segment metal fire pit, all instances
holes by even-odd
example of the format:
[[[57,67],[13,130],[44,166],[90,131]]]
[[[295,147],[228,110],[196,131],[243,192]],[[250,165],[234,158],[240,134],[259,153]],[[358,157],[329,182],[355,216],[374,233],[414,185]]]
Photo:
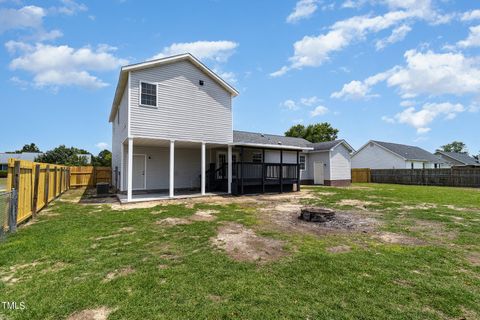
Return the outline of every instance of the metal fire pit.
[[[335,217],[335,212],[332,210],[321,208],[311,207],[301,208],[301,212],[299,218],[299,219],[310,222],[325,222],[333,220]]]

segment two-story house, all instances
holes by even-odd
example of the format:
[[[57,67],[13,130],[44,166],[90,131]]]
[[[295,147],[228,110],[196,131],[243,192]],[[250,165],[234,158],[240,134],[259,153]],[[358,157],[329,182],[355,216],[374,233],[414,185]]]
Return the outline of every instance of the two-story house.
[[[353,149],[342,139],[332,144],[316,146],[303,139],[233,130],[232,100],[239,92],[189,53],[126,66],[121,69],[109,120],[112,124],[112,152],[113,184],[120,192],[119,197],[122,202],[149,200],[188,194],[204,195],[210,192],[224,192],[237,194],[274,191],[278,192],[300,190],[300,181],[332,184],[350,183],[350,153]],[[331,158],[335,157],[338,169],[332,174]],[[315,152],[315,162],[308,163],[309,152]],[[329,178],[334,176],[338,180],[334,183]],[[316,166],[317,174],[312,173]]]

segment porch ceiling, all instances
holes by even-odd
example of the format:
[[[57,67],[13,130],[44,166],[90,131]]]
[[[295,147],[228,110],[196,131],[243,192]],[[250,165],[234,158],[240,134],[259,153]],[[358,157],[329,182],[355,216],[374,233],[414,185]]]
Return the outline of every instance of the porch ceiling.
[[[133,142],[134,146],[140,146],[163,147],[170,147],[170,139],[144,138],[146,137],[134,137]],[[175,148],[190,148],[201,149],[201,142],[197,141],[189,141],[175,140]],[[226,147],[226,144],[218,144],[206,143],[206,148]],[[128,140],[123,144],[128,145]]]

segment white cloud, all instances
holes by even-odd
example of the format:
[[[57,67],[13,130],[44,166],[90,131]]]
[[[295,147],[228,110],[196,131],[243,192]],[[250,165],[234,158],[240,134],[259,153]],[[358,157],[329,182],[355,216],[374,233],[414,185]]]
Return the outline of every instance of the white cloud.
[[[479,47],[480,45],[480,25],[472,27],[469,28],[469,34],[467,38],[467,39],[457,42],[457,46],[462,48],[475,47]]]
[[[394,122],[395,124],[395,119],[387,116],[382,116],[382,118],[381,119],[386,122],[389,123],[393,124]]]
[[[315,36],[306,36],[302,39],[294,43],[294,54],[289,59],[289,64],[270,74],[272,76],[280,76],[292,69],[301,69],[304,67],[318,67],[328,60],[333,53],[344,49],[352,43],[365,40],[368,34],[375,33],[415,20],[425,20],[432,24],[436,24],[448,22],[451,18],[450,16],[441,15],[434,10],[430,0],[386,0],[380,3],[385,3],[392,9],[396,11],[390,11],[383,15],[374,16],[368,15],[356,16],[335,22],[326,33]],[[407,27],[403,27],[393,34],[392,39],[398,41],[403,34],[406,34]]]
[[[469,21],[476,20],[480,19],[480,10],[478,9],[476,10],[474,10],[467,12],[464,13],[461,18],[462,21]]]
[[[310,106],[311,106],[319,102],[321,100],[318,97],[314,96],[306,98],[301,98],[300,101],[303,105]]]
[[[7,49],[11,52],[15,53],[19,51],[22,53],[10,62],[10,68],[13,70],[23,70],[33,74],[33,84],[40,87],[49,86],[57,87],[74,85],[91,88],[99,88],[109,85],[89,72],[94,72],[114,70],[120,66],[125,64],[129,61],[116,57],[111,53],[116,49],[107,45],[99,45],[94,51],[91,47],[86,47],[75,49],[66,45],[55,46],[38,43],[35,45],[29,45],[25,43],[11,41],[6,44]]]
[[[406,36],[412,29],[410,26],[404,24],[394,29],[389,37],[385,38],[386,39],[378,40],[376,43],[376,50],[380,50],[386,47],[388,44],[392,44],[403,40]]]
[[[332,97],[339,98],[368,98],[372,87],[380,82],[385,81],[389,87],[397,87],[403,99],[407,99],[415,97],[419,95],[438,96],[451,94],[461,96],[459,95],[472,94],[477,95],[480,91],[480,60],[473,58],[469,58],[460,53],[444,53],[438,54],[431,51],[423,52],[419,52],[415,50],[409,50],[404,55],[406,61],[406,65],[402,67],[398,66],[391,69],[368,78],[363,81],[353,81],[343,87],[341,91],[332,93]]]
[[[43,19],[46,14],[45,10],[40,7],[31,5],[33,6],[25,6],[19,9],[0,9],[0,33],[4,32],[11,29],[20,29],[31,28],[36,29],[42,27]]]
[[[310,112],[311,117],[314,117],[326,114],[329,110],[329,109],[324,106],[320,105],[314,109],[314,110]]]
[[[95,146],[100,149],[102,150],[107,149],[109,149],[110,145],[108,143],[104,142],[100,142],[95,145]]]
[[[224,72],[217,68],[213,68],[213,71],[221,77],[222,79],[231,84],[236,84],[238,80],[237,79],[236,74],[232,72]]]
[[[89,9],[88,8],[85,4],[81,3],[77,3],[76,1],[70,0],[61,0],[62,5],[63,6],[53,7],[48,10],[52,12],[52,13],[56,13],[68,15],[74,15],[78,13],[79,12],[87,11]]]
[[[161,52],[151,58],[156,59],[174,55],[186,53],[190,53],[200,60],[212,60],[218,62],[226,62],[230,56],[234,53],[235,49],[238,47],[238,43],[231,41],[195,41],[197,42],[181,43],[174,43],[169,46],[164,48]]]
[[[290,99],[286,100],[282,103],[282,106],[289,110],[298,110],[299,108],[299,107],[296,102]]]
[[[409,125],[415,128],[418,134],[422,134],[430,131],[431,129],[429,126],[436,118],[442,115],[445,117],[445,120],[450,120],[455,118],[457,114],[465,111],[465,107],[461,104],[454,104],[447,102],[442,103],[428,103],[422,106],[422,108],[418,110],[414,107],[410,107],[395,115],[394,118],[395,122]]]
[[[412,100],[405,100],[400,102],[400,106],[405,107],[411,107],[416,105],[416,102]]]
[[[286,21],[289,23],[294,23],[302,19],[306,19],[312,16],[315,11],[317,10],[318,6],[318,0],[299,0],[296,4],[296,5],[292,13],[287,17]]]

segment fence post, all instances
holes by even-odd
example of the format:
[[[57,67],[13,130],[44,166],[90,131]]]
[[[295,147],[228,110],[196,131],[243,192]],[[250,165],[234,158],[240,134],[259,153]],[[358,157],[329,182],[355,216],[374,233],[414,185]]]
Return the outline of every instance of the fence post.
[[[56,198],[57,196],[57,173],[58,169],[55,165],[54,172],[54,188],[53,197]]]
[[[35,166],[34,185],[34,186],[32,210],[32,216],[35,217],[37,211],[38,193],[39,181],[40,169],[40,165],[38,164],[36,165]]]
[[[50,170],[50,166],[48,165],[46,166],[45,181],[45,206],[47,205],[49,201],[49,184]]]
[[[12,233],[16,232],[17,219],[18,211],[18,194],[17,189],[13,188],[12,187],[11,193],[10,204],[9,217],[8,222],[9,228],[9,232]]]

